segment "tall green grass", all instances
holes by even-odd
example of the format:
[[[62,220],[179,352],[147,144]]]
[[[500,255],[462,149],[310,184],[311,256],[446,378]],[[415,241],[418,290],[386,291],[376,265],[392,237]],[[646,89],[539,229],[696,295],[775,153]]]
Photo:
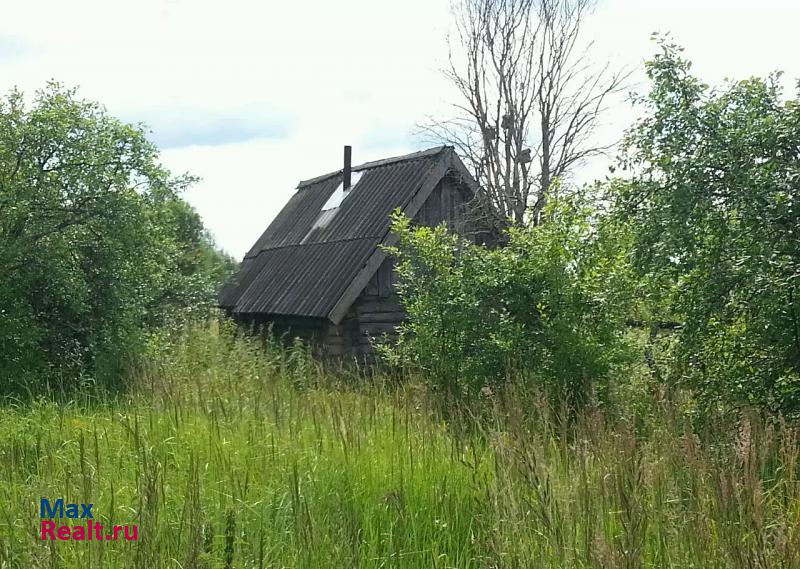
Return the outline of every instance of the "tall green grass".
[[[800,567],[800,492],[797,429],[748,417],[698,434],[669,401],[659,402],[644,431],[618,411],[613,419],[595,407],[568,421],[528,394],[489,394],[469,410],[443,409],[441,401],[413,382],[395,388],[373,379],[356,388],[332,379],[343,376],[315,366],[300,347],[285,349],[240,338],[214,324],[193,330],[153,354],[128,395],[102,398],[87,396],[61,405],[43,401],[3,408],[0,423],[0,567],[170,567],[179,568],[376,567],[507,568],[520,567],[720,567]],[[46,542],[39,540],[39,499],[44,497],[94,503],[95,520],[105,525],[139,524],[139,542]]]

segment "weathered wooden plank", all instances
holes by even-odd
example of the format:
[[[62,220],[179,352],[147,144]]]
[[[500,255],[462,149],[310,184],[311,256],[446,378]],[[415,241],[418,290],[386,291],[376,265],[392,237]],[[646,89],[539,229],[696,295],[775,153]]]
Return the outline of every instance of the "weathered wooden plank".
[[[359,318],[360,322],[365,324],[376,322],[393,323],[398,324],[406,320],[408,317],[407,313],[403,311],[389,311],[387,312],[373,312],[364,314]]]
[[[399,297],[392,295],[387,298],[380,299],[362,298],[355,306],[357,316],[360,318],[365,314],[379,312],[405,312]]]
[[[386,332],[396,333],[398,324],[394,323],[380,323],[377,322],[373,323],[366,323],[361,326],[361,335],[374,335],[379,336]]]

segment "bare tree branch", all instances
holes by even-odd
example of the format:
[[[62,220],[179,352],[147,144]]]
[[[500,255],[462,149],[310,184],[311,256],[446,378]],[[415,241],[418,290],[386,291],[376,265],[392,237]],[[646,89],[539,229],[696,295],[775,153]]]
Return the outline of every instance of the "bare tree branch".
[[[460,0],[454,8],[456,34],[449,39],[449,67],[445,72],[462,99],[452,106],[458,116],[444,120],[431,120],[419,130],[426,138],[453,145],[483,188],[476,211],[497,230],[512,224],[539,223],[554,179],[568,174],[586,158],[602,153],[610,147],[592,143],[592,136],[610,96],[622,90],[630,73],[611,70],[609,64],[597,69],[589,60],[590,43],[586,49],[579,49],[582,24],[594,6],[594,0]]]

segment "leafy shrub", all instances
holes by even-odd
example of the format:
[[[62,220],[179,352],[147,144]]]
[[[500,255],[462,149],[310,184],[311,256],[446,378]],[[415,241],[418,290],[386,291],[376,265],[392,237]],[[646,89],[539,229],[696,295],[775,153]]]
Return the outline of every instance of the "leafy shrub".
[[[609,371],[628,354],[623,337],[623,281],[627,274],[624,256],[618,246],[620,235],[593,226],[589,219],[595,212],[576,199],[552,199],[546,214],[549,221],[537,227],[510,229],[507,245],[496,249],[471,244],[444,228],[412,227],[408,219],[396,213],[393,226],[400,243],[390,251],[397,257],[398,290],[410,319],[401,329],[399,344],[395,350],[383,349],[395,361],[425,369],[437,386],[455,395],[502,383],[512,373],[523,373],[573,404],[582,404],[594,388],[603,397]]]

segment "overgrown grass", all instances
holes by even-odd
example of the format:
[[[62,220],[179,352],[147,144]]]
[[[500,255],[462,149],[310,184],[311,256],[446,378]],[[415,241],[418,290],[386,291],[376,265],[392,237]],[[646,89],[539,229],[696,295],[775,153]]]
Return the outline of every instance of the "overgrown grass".
[[[0,567],[180,567],[184,568],[347,567],[621,567],[800,567],[800,483],[798,479],[798,431],[785,425],[745,417],[734,430],[696,433],[670,402],[658,403],[646,429],[634,430],[634,417],[609,419],[600,409],[589,409],[572,422],[560,421],[545,403],[509,393],[488,395],[468,421],[455,409],[443,414],[438,400],[413,383],[400,387],[329,388],[328,373],[312,365],[299,348],[285,350],[238,339],[214,325],[192,331],[160,354],[137,376],[137,388],[125,400],[88,398],[61,405],[45,402],[4,408],[0,417]],[[139,542],[57,542],[40,540],[39,499],[44,497],[94,503],[95,521],[104,524],[139,524]]]

